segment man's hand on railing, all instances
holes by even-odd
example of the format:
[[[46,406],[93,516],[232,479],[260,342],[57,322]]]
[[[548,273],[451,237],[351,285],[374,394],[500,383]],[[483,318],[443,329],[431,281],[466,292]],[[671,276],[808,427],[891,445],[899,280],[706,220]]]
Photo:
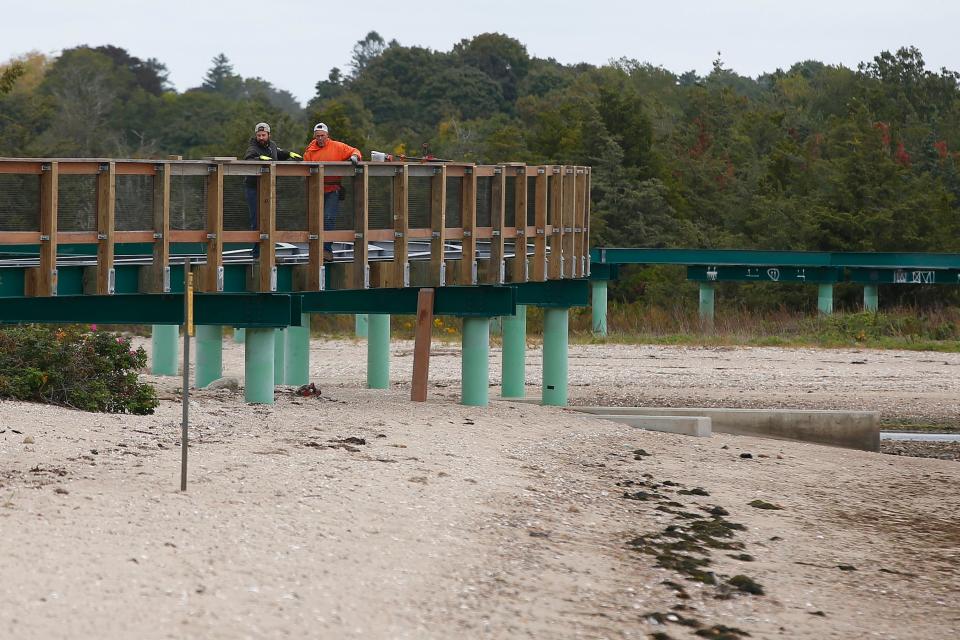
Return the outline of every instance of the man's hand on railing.
[[[293,151],[289,152],[290,159],[298,161],[303,160],[303,156]]]
[[[265,161],[270,161],[273,159],[269,156],[265,155],[260,155],[259,158],[260,160]]]
[[[351,155],[349,159],[351,163],[355,166],[359,165],[360,160],[359,156],[355,155]]]

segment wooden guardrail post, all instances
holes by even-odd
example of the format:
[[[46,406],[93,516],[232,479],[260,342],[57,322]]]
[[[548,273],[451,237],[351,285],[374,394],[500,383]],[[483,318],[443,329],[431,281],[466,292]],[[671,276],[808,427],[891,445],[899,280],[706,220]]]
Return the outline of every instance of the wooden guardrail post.
[[[590,225],[591,197],[591,189],[592,169],[588,165],[585,169],[584,204],[584,214],[582,224],[582,254],[584,258],[584,270],[581,275],[586,277],[590,275],[590,237],[589,233]]]
[[[547,167],[538,167],[535,179],[535,226],[534,249],[532,272],[532,280],[540,282],[545,281],[547,277],[547,238],[546,231],[547,227],[548,193]]]
[[[100,163],[96,181],[97,236],[98,240],[95,292],[100,295],[113,295],[115,286],[114,254],[115,205],[116,195],[116,162]]]
[[[578,166],[575,173],[576,193],[576,203],[574,223],[574,254],[575,258],[573,272],[574,277],[584,277],[586,270],[586,258],[585,249],[586,245],[585,232],[587,200],[589,196],[586,189],[587,181],[585,167]]]
[[[324,173],[322,164],[311,168],[306,180],[307,203],[308,245],[309,256],[305,283],[307,291],[320,291],[325,289],[325,273],[323,249],[324,241]]]
[[[224,165],[219,162],[208,164],[206,215],[206,265],[200,266],[200,287],[203,292],[218,292],[223,290],[223,205]]]
[[[394,250],[393,271],[389,285],[396,288],[409,287],[410,273],[408,240],[409,230],[409,204],[408,200],[409,178],[408,166],[404,164],[396,169],[396,173],[393,179],[393,199],[392,203],[394,238]]]
[[[39,192],[40,220],[40,255],[39,266],[28,270],[25,285],[28,295],[44,297],[57,296],[57,267],[56,262],[57,250],[59,166],[57,160],[41,164]]]
[[[514,282],[526,282],[528,278],[528,266],[526,252],[527,203],[528,194],[527,189],[526,167],[516,165],[513,169],[515,185],[514,192],[514,204],[515,214],[514,223],[516,232],[514,243],[515,248],[510,280]]]
[[[369,191],[369,173],[362,165],[357,167],[353,180],[354,194],[354,237],[352,283],[352,288],[359,289],[365,289],[369,287],[368,241],[369,225],[368,215],[369,211],[368,195]]]
[[[430,283],[435,286],[445,286],[446,274],[444,253],[446,240],[446,179],[447,175],[446,166],[442,165],[434,168],[434,174],[431,179],[430,222],[431,228],[430,251]]]
[[[575,264],[576,260],[575,249],[575,237],[576,195],[576,180],[575,167],[569,166],[563,166],[562,172],[563,198],[561,208],[561,222],[563,229],[561,248],[563,259],[563,277],[568,278],[575,277]]]
[[[492,181],[491,204],[491,232],[489,256],[489,262],[485,282],[493,284],[500,284],[504,282],[504,243],[503,232],[505,213],[506,172],[504,166],[497,166]]]
[[[562,279],[564,274],[562,245],[563,241],[563,229],[562,216],[564,195],[562,166],[547,167],[549,174],[549,184],[550,192],[549,196],[550,216],[549,244],[550,250],[548,279]]]
[[[259,248],[259,256],[255,271],[256,275],[256,290],[260,292],[272,292],[277,290],[277,271],[275,261],[276,190],[276,163],[270,163],[261,167],[261,172],[258,177],[258,222],[260,235]]]
[[[171,291],[171,283],[169,266],[170,248],[170,206],[171,174],[169,162],[158,162],[154,167],[152,198],[153,205],[152,218],[153,234],[152,257],[152,264],[141,268],[140,275],[140,290],[149,293],[162,293]]]
[[[461,199],[462,224],[463,232],[460,272],[458,280],[459,284],[473,285],[477,283],[476,239],[475,235],[477,202],[477,176],[473,167],[466,167],[462,178]]]

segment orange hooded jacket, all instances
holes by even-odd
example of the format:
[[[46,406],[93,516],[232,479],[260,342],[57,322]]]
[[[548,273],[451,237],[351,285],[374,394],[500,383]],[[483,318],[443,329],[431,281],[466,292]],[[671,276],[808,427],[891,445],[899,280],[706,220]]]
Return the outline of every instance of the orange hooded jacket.
[[[352,155],[356,155],[362,159],[362,154],[359,150],[344,143],[335,140],[329,139],[324,147],[321,148],[315,139],[310,142],[303,155],[305,161],[318,161],[322,162],[337,161],[344,161],[349,160]],[[326,193],[338,190],[341,183],[341,177],[325,177],[324,183],[324,192]]]

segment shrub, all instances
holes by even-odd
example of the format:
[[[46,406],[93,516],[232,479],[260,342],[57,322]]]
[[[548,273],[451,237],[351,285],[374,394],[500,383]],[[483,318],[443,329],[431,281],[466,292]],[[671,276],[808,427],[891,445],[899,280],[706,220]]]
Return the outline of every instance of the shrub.
[[[134,350],[128,338],[108,331],[87,330],[82,324],[60,328],[44,325],[22,325],[0,330],[0,398],[34,401],[71,407],[88,411],[141,414],[150,414],[158,404],[155,391],[151,386],[138,382],[136,371],[146,366],[146,354],[141,346]]]

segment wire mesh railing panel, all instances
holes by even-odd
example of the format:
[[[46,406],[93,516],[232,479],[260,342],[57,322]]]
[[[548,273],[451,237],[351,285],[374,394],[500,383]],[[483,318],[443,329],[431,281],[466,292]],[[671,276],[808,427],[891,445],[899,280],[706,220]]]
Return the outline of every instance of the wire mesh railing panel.
[[[115,179],[115,229],[119,231],[135,231],[150,230],[154,228],[153,210],[154,202],[154,176],[146,175],[117,175]]]
[[[505,192],[504,217],[504,226],[509,227],[515,226],[516,220],[516,181],[521,178],[513,176],[506,177]]]
[[[355,219],[354,206],[355,202],[354,193],[354,177],[341,177],[341,184],[342,188],[339,192],[338,211],[335,221],[334,230],[353,230],[355,227]]]
[[[35,232],[40,230],[40,212],[39,193],[40,175],[9,174],[0,175],[0,231],[31,231]]]
[[[283,231],[305,231],[309,229],[307,213],[307,178],[300,176],[277,176],[276,181],[276,229]]]
[[[431,226],[430,213],[431,197],[432,193],[431,184],[432,178],[421,176],[410,176],[408,184],[408,223],[410,228],[426,228]]]
[[[393,221],[394,211],[394,183],[393,178],[381,176],[370,176],[368,184],[368,228],[373,229],[390,229],[394,227]]]
[[[228,231],[236,231],[249,230],[253,228],[253,219],[247,199],[245,182],[246,176],[228,176],[223,177],[223,230]],[[254,205],[257,197],[254,193]]]
[[[176,230],[202,230],[206,228],[207,189],[207,180],[205,176],[188,176],[171,176],[170,215],[170,228]]]
[[[492,199],[493,177],[477,177],[477,183],[476,192],[477,200],[476,225],[480,227],[487,227],[492,225]]]
[[[461,227],[463,223],[462,200],[462,196],[463,178],[457,177],[447,177],[446,182],[446,196],[445,227]]]
[[[97,225],[96,209],[97,177],[93,175],[60,175],[58,182],[58,219],[57,226],[58,230],[68,232],[72,231],[81,232],[96,231]]]

